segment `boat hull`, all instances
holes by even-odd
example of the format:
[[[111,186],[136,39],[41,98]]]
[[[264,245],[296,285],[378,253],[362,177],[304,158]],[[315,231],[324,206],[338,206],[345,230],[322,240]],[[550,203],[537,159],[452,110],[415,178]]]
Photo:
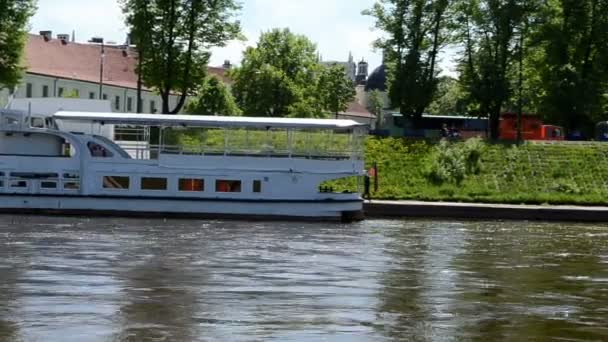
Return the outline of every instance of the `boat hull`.
[[[77,215],[143,217],[221,218],[266,219],[286,219],[324,221],[324,220],[350,222],[363,219],[362,200],[273,200],[211,199],[183,199],[144,197],[82,196],[69,196],[10,194],[0,194],[0,212],[11,213]]]

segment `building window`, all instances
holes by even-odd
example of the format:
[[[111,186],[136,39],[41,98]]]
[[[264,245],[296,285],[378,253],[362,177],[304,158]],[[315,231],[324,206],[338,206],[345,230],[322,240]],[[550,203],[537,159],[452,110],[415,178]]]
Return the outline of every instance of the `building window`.
[[[144,190],[167,190],[167,179],[165,178],[146,178],[142,177],[141,180],[141,189]]]
[[[103,188],[108,189],[113,189],[124,190],[129,189],[130,183],[130,178],[126,176],[104,176],[103,179]]]
[[[31,98],[33,95],[33,85],[31,83],[27,83],[26,86],[26,98]]]
[[[253,192],[256,193],[261,193],[262,191],[262,184],[261,180],[254,180],[253,183]]]
[[[157,110],[156,109],[156,105],[154,100],[151,100],[150,103],[150,113],[155,114]]]
[[[179,191],[190,192],[203,192],[205,189],[205,184],[204,179],[181,179],[180,177],[178,187],[179,185]]]
[[[216,192],[224,192],[222,193],[233,192],[231,193],[241,192],[241,181],[233,180],[216,180]]]
[[[40,183],[40,187],[43,189],[56,189],[57,187],[57,182],[55,181],[43,181]]]
[[[73,89],[72,93],[71,95],[75,98],[79,98],[80,96],[79,89]]]
[[[48,85],[43,85],[42,88],[42,96],[43,98],[47,98],[49,95],[49,89]]]
[[[133,111],[133,99],[132,97],[128,97],[127,100],[127,111],[129,112]]]
[[[108,100],[108,95],[107,94],[103,94],[102,98],[104,99],[102,100]]]
[[[57,97],[63,97],[64,92],[64,88],[62,87],[60,87],[58,88]]]
[[[96,97],[96,96],[95,92],[89,92],[89,99],[95,99]]]
[[[120,110],[120,96],[115,96],[115,110]]]

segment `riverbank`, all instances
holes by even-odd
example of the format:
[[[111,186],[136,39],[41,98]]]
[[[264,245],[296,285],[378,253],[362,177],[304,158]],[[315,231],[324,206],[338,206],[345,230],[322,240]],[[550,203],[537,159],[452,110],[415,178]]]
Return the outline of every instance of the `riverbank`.
[[[517,220],[598,223],[608,222],[608,206],[592,207],[565,205],[558,206],[540,205],[525,205],[491,204],[444,202],[396,201],[372,200],[364,203],[365,215],[367,219],[382,218],[400,218],[464,219],[485,220]]]
[[[387,138],[369,138],[366,142],[366,167],[378,166],[378,186],[376,192],[372,183],[372,198],[384,200],[408,200],[430,202],[453,202],[501,204],[608,206],[608,144],[597,142],[529,142],[519,146],[512,144],[494,144],[476,141],[445,143]],[[332,184],[338,190],[356,188],[354,180],[343,180]]]

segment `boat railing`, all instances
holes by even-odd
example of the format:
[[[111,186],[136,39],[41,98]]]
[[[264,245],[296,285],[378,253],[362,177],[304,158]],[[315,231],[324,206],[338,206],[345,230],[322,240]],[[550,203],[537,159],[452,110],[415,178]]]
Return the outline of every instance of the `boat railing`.
[[[158,159],[159,154],[178,155],[203,156],[257,157],[264,158],[297,158],[306,159],[335,160],[362,159],[361,155],[353,151],[325,150],[318,150],[312,149],[305,151],[297,151],[286,149],[273,149],[269,148],[253,149],[236,148],[230,149],[223,149],[215,147],[202,147],[198,148],[176,145],[152,145],[139,142],[134,142],[122,141],[118,144],[134,159],[140,159],[144,160],[151,159]]]

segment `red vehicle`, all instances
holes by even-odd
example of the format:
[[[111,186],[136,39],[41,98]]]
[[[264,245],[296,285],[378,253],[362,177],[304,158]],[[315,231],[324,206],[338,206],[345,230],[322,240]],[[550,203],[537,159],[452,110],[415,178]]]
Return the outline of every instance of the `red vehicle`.
[[[564,131],[562,127],[551,125],[545,125],[539,117],[529,114],[522,114],[522,138],[525,140],[564,140]],[[517,113],[504,113],[501,115],[500,128],[500,139],[505,140],[517,140]]]

